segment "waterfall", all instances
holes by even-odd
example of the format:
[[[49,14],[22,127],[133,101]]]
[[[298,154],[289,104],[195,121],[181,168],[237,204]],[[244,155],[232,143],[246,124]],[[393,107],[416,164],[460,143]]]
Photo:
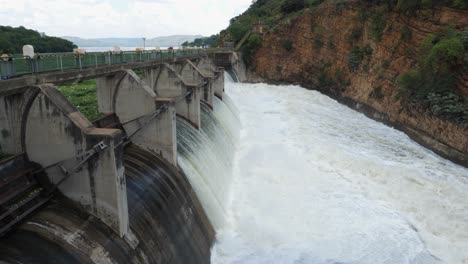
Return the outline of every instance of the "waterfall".
[[[225,80],[229,80],[226,82],[239,82],[239,78],[236,72],[232,70],[230,70],[225,72]]]
[[[227,95],[224,95],[225,101],[215,98],[214,103],[214,111],[204,104],[201,105],[201,129],[197,130],[183,119],[178,118],[177,123],[178,151],[178,159],[179,165],[185,173],[194,189],[211,221],[215,228],[222,227],[225,219],[225,205],[229,193],[231,177],[232,176],[233,158],[239,135],[239,130],[240,122],[235,108]]]

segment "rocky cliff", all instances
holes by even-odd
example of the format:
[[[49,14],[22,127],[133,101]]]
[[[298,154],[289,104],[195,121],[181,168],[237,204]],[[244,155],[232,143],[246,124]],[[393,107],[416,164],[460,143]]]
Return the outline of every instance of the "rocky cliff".
[[[415,140],[443,156],[468,167],[468,128],[466,123],[455,122],[434,115],[426,109],[417,107],[404,108],[398,92],[398,79],[401,74],[417,67],[418,63],[418,49],[429,34],[442,31],[449,26],[455,30],[464,30],[468,23],[468,11],[444,8],[421,11],[416,15],[408,16],[388,9],[384,6],[364,6],[357,2],[344,5],[323,3],[314,9],[306,9],[299,15],[283,22],[263,35],[262,47],[257,51],[252,61],[251,69],[258,77],[250,81],[284,82],[300,84],[308,88],[319,90],[376,119],[403,130]],[[468,100],[468,75],[465,68],[464,74],[459,74],[458,94]],[[374,15],[374,21],[368,18]]]

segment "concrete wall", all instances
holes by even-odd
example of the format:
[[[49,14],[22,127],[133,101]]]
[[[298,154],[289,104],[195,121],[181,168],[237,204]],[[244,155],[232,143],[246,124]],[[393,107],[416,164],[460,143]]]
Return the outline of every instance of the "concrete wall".
[[[21,93],[4,94],[0,96],[0,153],[9,154],[20,154],[23,150],[21,144],[21,140],[20,136],[21,132],[21,124],[23,116],[23,112],[22,109],[26,100],[31,95],[27,95],[26,92],[19,92]]]
[[[224,68],[220,67],[217,67],[210,59],[206,58],[201,58],[196,62],[196,66],[205,76],[209,76],[213,78],[213,83],[214,91],[216,96],[221,99],[223,98],[224,90]]]
[[[185,81],[189,82],[198,83],[205,83],[202,87],[202,94],[201,99],[211,107],[213,107],[214,102],[215,90],[215,76],[212,74],[208,74],[197,67],[194,62],[190,60],[186,60],[185,62],[174,65],[174,67]]]
[[[177,167],[176,115],[182,117],[195,127],[200,129],[200,104],[202,100],[212,107],[215,95],[222,99],[224,91],[224,70],[216,68],[208,59],[196,59],[153,65],[144,68],[141,78],[131,70],[112,71],[100,74],[97,80],[99,111],[103,113],[113,113],[118,116],[125,131],[110,129],[97,129],[51,84],[21,87],[21,82],[14,82],[16,86],[0,92],[0,151],[12,154],[24,152],[30,160],[46,167],[52,164],[60,164],[47,169],[47,173],[52,184],[61,183],[58,188],[64,195],[101,220],[121,237],[126,237],[129,242],[132,236],[129,232],[126,184],[122,159],[124,137],[129,137],[134,144],[160,156],[173,165]],[[86,161],[83,166],[77,167],[89,151],[100,142],[104,143],[107,147]],[[63,79],[62,74],[56,78],[60,83]],[[70,177],[66,178],[68,172],[73,172]]]
[[[64,180],[58,188],[64,195],[77,203],[87,211],[100,219],[122,237],[128,233],[128,214],[126,188],[122,158],[123,153],[122,134],[120,130],[95,128],[92,124],[51,85],[44,84],[33,88],[37,95],[30,98],[28,107],[24,109],[21,136],[23,148],[30,160],[45,167],[60,162],[57,166],[51,167],[46,171],[52,184],[56,184]],[[107,147],[87,161],[81,167],[77,166],[83,161],[86,154],[99,142],[103,142]],[[72,174],[67,177],[67,172]]]
[[[107,76],[97,79],[97,86],[99,107],[99,111],[103,113],[115,113],[119,118],[128,136],[132,136],[131,141],[141,147],[149,150],[160,155],[173,164],[177,164],[176,121],[175,99],[158,97],[152,88],[131,70],[127,70],[114,75]],[[164,108],[164,110],[159,112],[159,108]]]
[[[201,82],[196,82],[188,83],[170,64],[165,64],[157,68],[146,68],[143,74],[143,79],[152,86],[152,88],[158,96],[166,98],[176,98],[176,109],[177,115],[185,119],[195,127],[200,129],[200,104],[202,87],[203,83]]]

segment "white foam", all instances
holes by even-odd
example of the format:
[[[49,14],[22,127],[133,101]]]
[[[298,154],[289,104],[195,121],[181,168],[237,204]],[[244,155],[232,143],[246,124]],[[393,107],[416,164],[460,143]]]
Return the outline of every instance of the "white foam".
[[[443,159],[413,142],[406,135],[367,118],[356,112],[319,93],[294,86],[272,86],[264,84],[240,84],[228,83],[226,89],[239,109],[242,125],[240,145],[235,156],[233,179],[227,209],[226,225],[218,230],[218,241],[213,250],[212,263],[219,263],[409,263],[437,263],[441,262],[451,264],[468,263],[468,170]]]

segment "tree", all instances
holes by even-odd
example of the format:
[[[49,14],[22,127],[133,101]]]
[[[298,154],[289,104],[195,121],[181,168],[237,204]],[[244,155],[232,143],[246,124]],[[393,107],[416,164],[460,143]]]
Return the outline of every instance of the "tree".
[[[285,0],[282,5],[281,8],[282,11],[287,14],[301,10],[305,8],[305,4],[304,0]]]
[[[55,37],[49,37],[45,35],[33,30],[27,29],[21,26],[16,28],[10,27],[0,26],[0,51],[8,53],[22,53],[22,47],[29,44],[34,46],[36,51],[42,53],[65,52],[70,52],[74,50],[77,46],[70,41]]]

